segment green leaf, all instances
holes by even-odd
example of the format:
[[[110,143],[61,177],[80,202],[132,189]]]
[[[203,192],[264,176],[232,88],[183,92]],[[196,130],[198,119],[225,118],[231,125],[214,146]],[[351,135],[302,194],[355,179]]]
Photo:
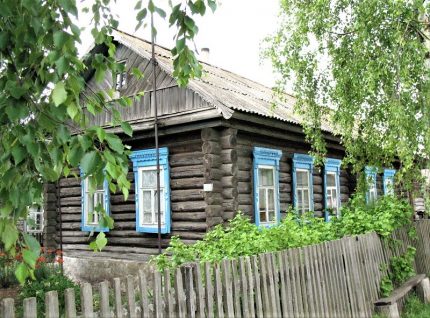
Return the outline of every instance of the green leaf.
[[[57,82],[51,95],[54,103],[57,107],[66,101],[67,97],[67,94],[64,83],[62,82]]]
[[[67,104],[67,112],[71,119],[74,119],[77,114],[79,113],[79,109],[75,103],[74,102]]]
[[[99,251],[101,251],[107,244],[107,240],[104,233],[102,232],[100,232],[97,236],[95,240],[89,244],[90,248],[92,248],[94,252]]]
[[[133,130],[131,126],[128,122],[122,122],[121,124],[122,130],[123,128],[124,133],[131,137],[133,134]]]
[[[20,263],[15,271],[15,275],[21,285],[23,285],[28,277],[29,277],[29,272],[27,267],[24,263]]]
[[[68,38],[68,34],[65,32],[61,30],[57,31],[55,31],[53,36],[54,40],[54,44],[57,49],[62,49],[66,42]]]
[[[120,138],[117,136],[113,134],[106,134],[106,140],[108,143],[110,148],[119,154],[123,154],[124,150],[124,147]]]
[[[82,157],[81,161],[80,166],[82,170],[85,174],[90,174],[96,170],[97,165],[101,163],[100,157],[97,151],[92,151],[87,153]]]
[[[68,154],[68,160],[72,166],[76,167],[79,163],[84,153],[84,152],[80,144],[75,144],[71,149],[69,153]]]
[[[4,245],[6,251],[9,251],[14,245],[15,247],[16,242],[18,239],[18,231],[15,225],[16,224],[9,223],[9,222],[4,225],[4,229],[2,235],[2,241]]]
[[[39,256],[41,247],[40,244],[36,238],[32,235],[31,235],[24,233],[23,235],[26,246],[33,252],[37,255],[37,257]]]
[[[15,165],[18,165],[25,157],[27,153],[24,147],[23,147],[19,144],[17,142],[11,150],[15,163]]]
[[[36,261],[38,257],[33,251],[27,250],[23,250],[22,254],[23,258],[23,260],[29,267],[34,269],[36,264]]]

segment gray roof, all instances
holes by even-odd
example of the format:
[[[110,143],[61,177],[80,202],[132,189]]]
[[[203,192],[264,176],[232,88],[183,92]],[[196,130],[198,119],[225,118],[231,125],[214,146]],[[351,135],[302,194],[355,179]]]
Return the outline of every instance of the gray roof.
[[[255,114],[267,117],[275,118],[279,120],[296,124],[300,124],[302,120],[300,116],[294,113],[293,108],[295,98],[290,95],[286,95],[284,103],[275,98],[273,90],[261,84],[231,72],[204,62],[200,62],[203,68],[203,76],[199,79],[192,79],[189,81],[188,88],[199,94],[202,98],[217,109],[222,114],[224,118],[228,119],[233,115],[234,111],[238,111]],[[113,36],[116,41],[128,47],[144,58],[151,59],[151,43],[135,36],[119,31],[114,31]],[[170,75],[173,73],[173,61],[171,51],[156,44],[155,49],[156,58],[160,68]],[[323,130],[330,131],[329,127],[323,127]]]

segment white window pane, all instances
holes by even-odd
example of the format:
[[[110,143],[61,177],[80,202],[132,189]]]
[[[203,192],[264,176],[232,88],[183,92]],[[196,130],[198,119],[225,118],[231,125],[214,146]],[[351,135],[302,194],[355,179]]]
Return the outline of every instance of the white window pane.
[[[268,189],[268,210],[273,211],[274,211],[275,207],[275,200],[274,189]]]
[[[148,211],[150,212],[144,212],[143,215],[143,222],[141,223],[146,224],[152,224],[152,212]]]
[[[326,178],[326,183],[327,187],[335,187],[336,185],[335,174],[333,173],[327,173]]]
[[[309,191],[310,190],[306,189],[304,190],[303,191],[303,207],[304,211],[309,211]]]
[[[259,210],[261,211],[265,211],[266,209],[266,198],[265,191],[264,189],[260,189],[259,192]]]
[[[163,212],[164,212],[165,208],[165,204],[164,200],[165,196],[164,191],[163,189],[160,189],[160,211]],[[153,212],[157,213],[158,211],[158,204],[157,191],[154,191],[154,198],[153,196],[155,211]]]
[[[297,206],[298,204],[297,208],[299,208],[303,206],[303,194],[302,190],[298,190],[297,193]]]
[[[273,177],[274,171],[273,169],[265,168],[259,168],[259,182],[260,186],[273,186],[274,184],[274,179]]]
[[[142,170],[142,187],[149,188],[155,188],[156,186],[156,170]]]
[[[94,203],[95,207],[104,207],[104,193],[100,192],[96,192],[95,194],[94,192]]]
[[[300,187],[307,187],[309,183],[308,171],[303,171],[299,170],[296,172],[297,180],[297,186]]]
[[[151,193],[151,191],[143,191],[142,194],[142,201],[141,205],[144,212],[151,212],[152,210]]]
[[[269,216],[269,222],[273,222],[272,223],[276,221],[275,213],[276,212],[272,210],[268,212]]]

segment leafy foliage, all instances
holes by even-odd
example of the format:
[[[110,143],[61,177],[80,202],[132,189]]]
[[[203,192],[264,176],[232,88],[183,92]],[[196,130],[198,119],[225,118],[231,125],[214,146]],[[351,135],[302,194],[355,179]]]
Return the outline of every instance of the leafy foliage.
[[[326,0],[316,1],[282,0],[280,10],[281,23],[275,35],[268,39],[265,53],[281,76],[276,89],[282,99],[284,90],[292,83],[297,102],[295,108],[297,112],[304,116],[304,129],[315,153],[320,156],[326,152],[326,145],[320,129],[321,125],[328,123],[339,137],[346,150],[345,162],[352,163],[356,171],[360,171],[366,164],[378,167],[392,166],[395,161],[400,160],[401,172],[396,176],[408,184],[415,179],[430,151],[430,135],[427,130],[430,120],[429,104],[428,100],[430,79],[427,61],[429,52],[429,5],[428,1],[342,0]]]
[[[95,50],[82,60],[78,58],[77,45],[80,41],[81,30],[75,23],[79,14],[75,0],[44,1],[40,0],[31,1],[25,0],[14,1],[4,0],[0,2],[1,11],[0,28],[0,179],[0,244],[12,257],[20,249],[27,248],[23,260],[16,270],[17,278],[22,282],[28,277],[32,277],[38,253],[38,248],[32,248],[20,233],[16,225],[18,220],[27,218],[29,205],[41,203],[44,184],[57,181],[60,177],[74,174],[78,167],[82,169],[83,177],[89,177],[89,188],[91,193],[106,179],[112,192],[121,191],[127,198],[130,183],[127,179],[129,149],[118,136],[100,127],[89,125],[89,118],[104,111],[112,114],[112,126],[121,126],[126,135],[133,134],[130,125],[122,121],[117,105],[128,107],[141,96],[142,92],[133,97],[126,96],[115,99],[113,89],[83,96],[86,76],[93,72],[98,83],[109,74],[114,74],[122,67],[115,59],[115,47],[111,36],[113,29],[118,27],[118,22],[110,10],[109,0],[96,0],[82,10],[91,13],[93,18],[90,27],[95,44],[106,48],[105,53]],[[181,1],[179,6],[173,6],[168,21],[178,29],[177,41],[174,50],[174,73],[180,85],[186,85],[189,79],[201,75],[200,67],[193,52],[187,47],[199,30],[192,19],[193,14],[204,15],[208,5],[214,11],[216,7],[214,0]],[[166,18],[166,13],[151,0],[144,9],[141,1],[136,1],[137,25],[141,27],[150,11]],[[113,227],[113,219],[102,211],[102,227]],[[106,244],[104,237],[98,237],[95,244],[99,250]],[[141,76],[140,72],[134,71],[133,76]]]
[[[173,237],[165,253],[153,258],[152,262],[161,270],[165,268],[174,268],[184,263],[196,261],[205,262],[215,262],[226,258],[228,259],[268,252],[309,245],[340,238],[347,235],[363,234],[374,231],[383,236],[390,234],[395,229],[411,222],[412,210],[405,201],[392,196],[383,197],[372,206],[366,206],[362,197],[358,195],[347,206],[342,209],[342,217],[331,222],[326,222],[320,218],[315,218],[311,213],[299,216],[292,210],[288,211],[286,216],[279,225],[273,226],[268,228],[255,226],[247,217],[240,213],[225,227],[218,225],[206,234],[203,240],[191,245],[186,245],[177,237]]]
[[[396,257],[392,257],[390,261],[391,279],[395,286],[399,286],[408,279],[416,274],[413,266],[416,250],[413,246],[408,246],[407,250],[403,255]]]

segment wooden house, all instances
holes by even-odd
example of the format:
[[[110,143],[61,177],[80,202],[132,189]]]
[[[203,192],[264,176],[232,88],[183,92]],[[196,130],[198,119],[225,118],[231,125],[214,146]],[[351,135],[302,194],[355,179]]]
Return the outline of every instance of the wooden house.
[[[146,94],[129,108],[118,108],[124,119],[130,123],[134,131],[132,139],[122,133],[121,129],[109,127],[110,113],[103,113],[92,118],[92,122],[118,134],[133,152],[128,177],[132,185],[129,198],[124,203],[122,194],[113,194],[102,188],[91,197],[87,194],[85,181],[73,177],[60,179],[59,188],[51,185],[47,187],[46,202],[46,237],[62,247],[65,255],[70,257],[101,256],[113,259],[144,260],[157,252],[157,234],[154,197],[154,113],[153,96],[157,95],[158,105],[162,192],[162,245],[166,248],[172,235],[180,236],[186,243],[201,239],[210,228],[231,219],[238,211],[242,211],[261,227],[279,222],[288,208],[293,206],[301,212],[312,210],[317,217],[324,217],[328,207],[336,210],[347,201],[355,187],[355,178],[339,165],[345,151],[328,126],[322,127],[328,148],[328,157],[324,168],[315,168],[305,138],[299,117],[293,113],[293,97],[273,108],[273,90],[258,83],[207,63],[202,63],[204,72],[202,79],[192,79],[187,88],[179,88],[172,76],[173,69],[170,51],[156,45],[157,75],[157,88],[155,92],[152,83],[151,44],[124,32],[116,32],[114,36],[117,59],[125,64],[125,71],[113,78],[109,73],[101,84],[90,75],[87,82],[87,93],[116,87],[120,95],[132,96],[144,90]],[[98,228],[96,216],[87,214],[95,202],[102,202],[115,220],[115,228],[109,231]],[[109,242],[103,252],[95,254],[88,249],[89,231],[106,231]],[[375,177],[376,183],[370,198],[383,194],[383,176]],[[139,68],[145,77],[139,80],[129,74],[132,68]],[[388,170],[385,181],[393,174]]]

